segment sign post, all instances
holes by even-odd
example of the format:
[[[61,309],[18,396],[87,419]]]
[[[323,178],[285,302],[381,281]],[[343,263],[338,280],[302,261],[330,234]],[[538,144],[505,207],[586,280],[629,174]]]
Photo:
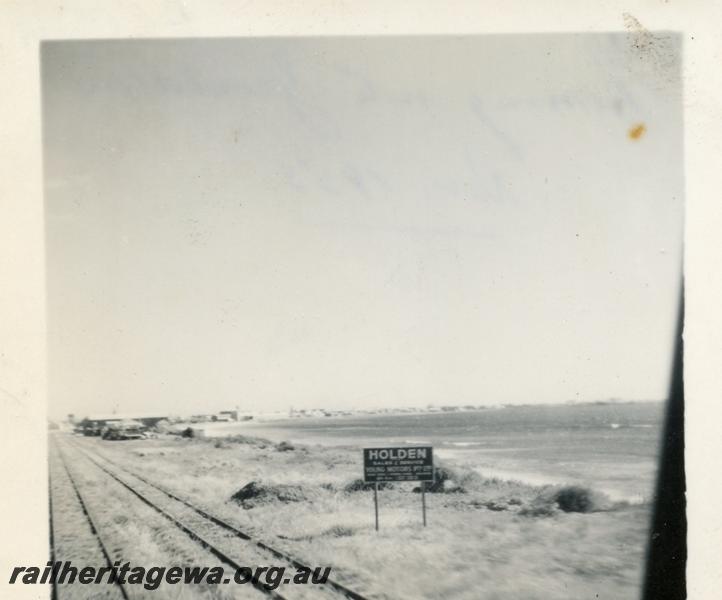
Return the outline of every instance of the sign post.
[[[379,529],[378,506],[378,483],[374,483],[374,495],[375,517],[375,530],[378,531]]]
[[[423,523],[426,527],[426,502],[425,498],[426,482],[434,481],[433,448],[429,446],[377,448],[367,448],[363,449],[364,463],[364,481],[374,485],[375,528],[379,530],[378,511],[378,495],[379,483],[406,481],[419,481],[421,485],[422,513]]]

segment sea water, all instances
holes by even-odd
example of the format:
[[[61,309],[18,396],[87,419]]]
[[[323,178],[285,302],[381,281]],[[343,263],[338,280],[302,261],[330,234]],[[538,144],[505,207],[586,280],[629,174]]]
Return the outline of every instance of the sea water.
[[[613,499],[636,503],[647,502],[652,497],[660,450],[664,405],[658,402],[628,403],[611,402],[573,405],[528,405],[453,412],[430,412],[411,414],[378,414],[323,418],[299,418],[244,425],[232,431],[299,443],[357,447],[414,444],[433,444],[435,457],[474,469],[484,476],[518,480],[533,484],[579,484],[604,492]]]

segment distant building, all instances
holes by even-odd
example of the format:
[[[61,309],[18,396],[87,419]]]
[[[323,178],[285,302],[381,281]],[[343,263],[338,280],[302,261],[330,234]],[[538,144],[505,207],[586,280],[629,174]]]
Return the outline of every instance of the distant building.
[[[84,429],[98,429],[106,426],[112,423],[131,420],[140,422],[147,427],[152,427],[162,420],[166,420],[170,417],[167,415],[134,413],[115,413],[111,414],[96,414],[87,416],[78,423],[78,426]]]
[[[85,430],[93,430],[98,431],[110,424],[122,421],[137,421],[146,427],[155,427],[160,421],[175,422],[180,420],[174,415],[155,413],[107,413],[105,414],[92,414],[79,421],[74,420],[76,427]],[[238,421],[239,417],[238,410],[226,410],[213,414],[195,414],[180,421],[193,423],[216,422],[223,422]]]

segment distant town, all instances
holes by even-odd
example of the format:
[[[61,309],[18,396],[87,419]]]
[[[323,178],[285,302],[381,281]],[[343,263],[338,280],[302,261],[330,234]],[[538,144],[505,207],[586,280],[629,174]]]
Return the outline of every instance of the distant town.
[[[188,431],[202,432],[202,426],[218,425],[251,421],[262,422],[286,419],[319,418],[339,418],[352,416],[467,412],[508,408],[511,409],[532,406],[531,404],[498,404],[468,405],[428,405],[424,407],[403,407],[352,409],[342,410],[321,408],[299,409],[291,408],[287,411],[267,412],[256,412],[242,411],[237,408],[210,413],[202,413],[187,415],[175,415],[163,413],[116,412],[108,413],[90,414],[80,417],[74,414],[68,414],[66,418],[60,422],[49,420],[49,429],[73,430],[77,433],[89,436],[119,435],[119,430],[129,435],[150,432],[193,435]],[[639,402],[612,398],[590,402],[570,401],[558,404],[573,405],[595,405],[628,404]]]

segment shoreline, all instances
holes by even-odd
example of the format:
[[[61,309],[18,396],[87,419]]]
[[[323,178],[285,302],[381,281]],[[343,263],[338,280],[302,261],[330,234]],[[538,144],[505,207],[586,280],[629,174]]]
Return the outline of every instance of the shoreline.
[[[651,485],[648,495],[641,492],[630,492],[602,481],[590,481],[590,478],[574,477],[560,473],[499,465],[489,465],[487,454],[506,453],[514,448],[492,448],[480,447],[478,442],[449,441],[441,445],[435,445],[432,441],[423,439],[387,440],[348,438],[337,436],[320,436],[308,437],[290,427],[274,428],[271,423],[243,423],[239,424],[211,423],[191,427],[199,434],[199,438],[218,440],[231,439],[235,436],[264,439],[275,444],[284,442],[311,449],[315,447],[348,451],[359,451],[364,447],[389,445],[422,444],[433,445],[435,456],[450,466],[472,470],[485,479],[497,479],[507,482],[536,487],[583,486],[594,490],[607,496],[611,502],[633,505],[643,505],[649,502],[652,492]],[[477,460],[481,455],[485,459],[481,465]]]

